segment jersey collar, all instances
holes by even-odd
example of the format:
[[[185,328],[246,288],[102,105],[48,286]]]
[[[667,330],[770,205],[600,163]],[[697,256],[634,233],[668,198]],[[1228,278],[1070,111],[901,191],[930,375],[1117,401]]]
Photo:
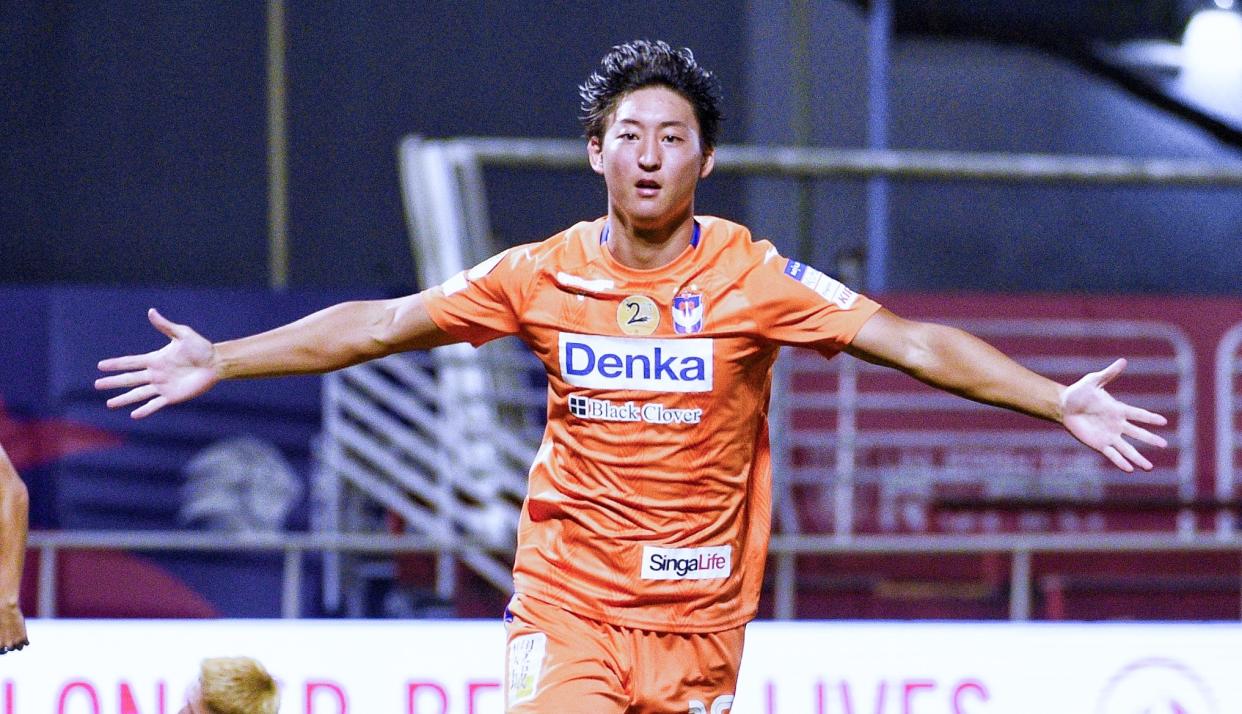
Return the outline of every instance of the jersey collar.
[[[698,221],[694,219],[693,226],[693,230],[690,245],[693,249],[698,247],[700,239],[701,227]],[[605,222],[600,235],[600,245],[606,245],[610,236],[610,224]]]

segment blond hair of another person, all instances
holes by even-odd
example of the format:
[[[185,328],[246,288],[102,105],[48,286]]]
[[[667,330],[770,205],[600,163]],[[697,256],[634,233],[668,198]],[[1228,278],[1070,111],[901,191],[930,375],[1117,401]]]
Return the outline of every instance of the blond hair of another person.
[[[204,659],[200,669],[200,677],[190,688],[185,706],[177,714],[277,714],[279,706],[279,696],[276,682],[258,660],[247,657],[221,657]]]

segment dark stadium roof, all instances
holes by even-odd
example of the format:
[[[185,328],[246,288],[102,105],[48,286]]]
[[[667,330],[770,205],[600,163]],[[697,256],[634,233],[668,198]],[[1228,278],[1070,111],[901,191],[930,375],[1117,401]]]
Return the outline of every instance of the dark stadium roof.
[[[1191,0],[1041,0],[1025,2],[1010,0],[892,0],[894,27],[897,32],[962,37],[974,37],[1055,47],[1090,44],[1097,41],[1120,41],[1134,39],[1177,39],[1190,16],[1200,7],[1212,4]],[[866,0],[854,0],[866,9],[873,3]]]
[[[1200,10],[1217,7],[1213,0],[1038,0],[1026,2],[1010,0],[891,0],[894,34],[900,36],[923,36],[988,40],[1002,43],[1027,45],[1064,56],[1092,72],[1112,80],[1140,98],[1185,119],[1235,147],[1242,147],[1242,111],[1233,104],[1221,105],[1234,97],[1190,97],[1176,90],[1177,68],[1141,60],[1136,54],[1124,51],[1129,43],[1153,41],[1178,44],[1190,18]],[[872,0],[853,0],[866,11],[873,4]]]

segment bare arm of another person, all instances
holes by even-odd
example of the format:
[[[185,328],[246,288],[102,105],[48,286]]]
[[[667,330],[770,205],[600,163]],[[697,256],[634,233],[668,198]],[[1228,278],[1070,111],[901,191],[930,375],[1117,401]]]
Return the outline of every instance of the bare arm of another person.
[[[110,409],[140,404],[130,415],[142,419],[167,405],[186,401],[203,393],[222,380],[328,372],[401,351],[429,348],[457,341],[432,322],[424,302],[425,292],[394,299],[340,303],[280,327],[248,337],[213,344],[186,325],[172,323],[153,308],[147,314],[153,326],[171,340],[158,351],[101,360],[98,365],[101,371],[119,373],[95,380],[96,390],[127,388],[125,392],[106,401]]]
[[[28,491],[1,444],[0,447],[0,655],[21,649],[29,643],[24,618],[19,604],[20,587],[27,542],[28,520]]]
[[[883,308],[864,324],[846,351],[866,361],[896,368],[931,386],[977,401],[1005,408],[1058,423],[1082,443],[1098,451],[1124,472],[1132,472],[1135,466],[1149,471],[1153,464],[1136,449],[1129,439],[1160,447],[1166,446],[1166,441],[1137,424],[1161,426],[1168,422],[1163,416],[1116,400],[1103,388],[1127,366],[1122,358],[1102,370],[1086,375],[1067,387],[1025,368],[984,341],[959,329],[934,323],[906,320]]]

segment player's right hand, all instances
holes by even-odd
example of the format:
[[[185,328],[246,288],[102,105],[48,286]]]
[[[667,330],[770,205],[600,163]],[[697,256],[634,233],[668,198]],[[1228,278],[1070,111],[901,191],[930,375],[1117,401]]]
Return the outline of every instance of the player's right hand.
[[[29,644],[24,618],[20,610],[15,604],[11,606],[0,606],[0,655],[13,651],[19,650]]]
[[[214,345],[189,327],[171,322],[153,308],[148,311],[148,317],[152,325],[171,340],[169,344],[158,350],[144,354],[111,358],[100,361],[97,366],[101,371],[121,373],[97,379],[94,387],[99,390],[130,388],[127,392],[109,399],[106,404],[110,409],[142,404],[130,413],[135,420],[150,415],[167,405],[186,401],[207,391],[220,380]]]

